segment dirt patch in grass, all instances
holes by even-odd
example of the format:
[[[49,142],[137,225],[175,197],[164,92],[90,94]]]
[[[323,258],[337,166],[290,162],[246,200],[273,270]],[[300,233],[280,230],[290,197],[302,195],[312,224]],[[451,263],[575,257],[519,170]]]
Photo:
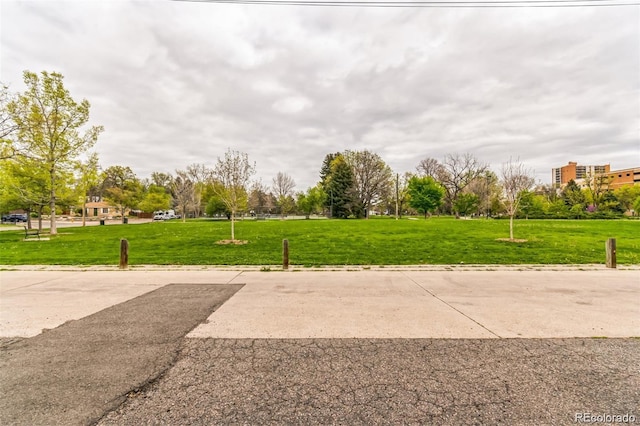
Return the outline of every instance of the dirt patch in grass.
[[[235,245],[241,245],[248,244],[248,241],[246,240],[220,240],[216,242],[216,244],[223,245],[230,245],[228,244]]]
[[[498,238],[497,241],[509,242],[518,243],[524,243],[529,241],[526,239],[516,239],[502,238]]]

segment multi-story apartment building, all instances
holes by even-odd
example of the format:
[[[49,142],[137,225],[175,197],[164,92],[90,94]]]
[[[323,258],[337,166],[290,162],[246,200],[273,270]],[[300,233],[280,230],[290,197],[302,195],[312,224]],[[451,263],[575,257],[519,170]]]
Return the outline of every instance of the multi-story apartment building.
[[[567,184],[571,180],[573,180],[580,184],[579,180],[584,180],[588,175],[592,175],[608,173],[610,172],[610,165],[591,165],[587,166],[579,165],[575,162],[570,162],[565,166],[552,169],[552,184],[557,187],[561,187]]]
[[[614,190],[620,187],[628,185],[640,184],[640,167],[610,171],[610,165],[599,165],[585,166],[579,165],[575,162],[570,162],[565,166],[552,169],[552,184],[557,187],[562,187],[567,184],[570,180],[574,180],[580,187],[586,186],[585,178],[590,175],[601,176],[609,189]]]
[[[609,189],[614,190],[618,188],[623,186],[640,185],[640,167],[611,171],[606,173],[606,180]]]

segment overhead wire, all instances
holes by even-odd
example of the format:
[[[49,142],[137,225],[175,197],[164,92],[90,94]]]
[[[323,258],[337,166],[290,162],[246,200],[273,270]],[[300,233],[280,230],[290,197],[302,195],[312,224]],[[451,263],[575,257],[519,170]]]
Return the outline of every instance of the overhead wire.
[[[172,0],[183,2],[228,4],[262,5],[273,6],[309,6],[332,7],[368,7],[391,8],[529,8],[572,7],[601,7],[624,6],[640,6],[640,1],[627,2],[618,0],[500,0],[488,1],[484,0],[472,1],[461,1],[457,0],[445,1],[360,1],[349,0],[343,1],[319,0]]]

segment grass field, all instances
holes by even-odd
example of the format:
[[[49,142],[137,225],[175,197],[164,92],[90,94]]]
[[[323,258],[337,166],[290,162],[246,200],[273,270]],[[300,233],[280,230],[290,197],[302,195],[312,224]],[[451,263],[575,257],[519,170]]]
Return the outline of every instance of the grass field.
[[[305,266],[340,265],[495,264],[605,264],[605,239],[612,237],[617,239],[617,259],[619,264],[640,264],[640,222],[625,220],[520,220],[516,222],[515,237],[528,242],[516,243],[497,240],[508,237],[508,220],[456,220],[452,218],[410,219],[395,220],[386,218],[367,220],[296,220],[240,221],[236,223],[236,238],[248,241],[246,245],[219,245],[217,241],[230,238],[230,222],[207,220],[154,222],[146,224],[59,228],[59,234],[48,241],[23,241],[24,231],[0,231],[0,265],[113,265],[118,263],[120,239],[126,238],[130,244],[129,264],[182,265],[277,265],[282,263],[282,239],[289,239],[290,264]]]

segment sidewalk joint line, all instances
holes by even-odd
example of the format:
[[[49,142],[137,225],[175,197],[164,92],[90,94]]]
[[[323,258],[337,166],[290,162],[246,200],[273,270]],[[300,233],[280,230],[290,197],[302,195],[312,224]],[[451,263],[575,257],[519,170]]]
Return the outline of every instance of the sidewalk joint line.
[[[4,290],[3,293],[11,292],[15,290],[19,290],[31,287],[48,283],[62,279],[63,277],[54,277],[56,278],[45,279],[45,280],[29,284],[24,285],[19,287],[15,287],[7,290]],[[74,275],[80,273],[80,271],[74,271]]]
[[[500,339],[502,339],[502,337],[479,322],[465,313],[450,304],[439,297],[435,294],[424,287],[416,281],[405,272],[403,270],[402,274],[406,277],[422,290],[450,308],[462,315],[476,324],[487,331],[495,336]]]
[[[244,273],[244,271],[239,271],[238,273],[229,280],[228,281],[226,284],[230,284]]]

